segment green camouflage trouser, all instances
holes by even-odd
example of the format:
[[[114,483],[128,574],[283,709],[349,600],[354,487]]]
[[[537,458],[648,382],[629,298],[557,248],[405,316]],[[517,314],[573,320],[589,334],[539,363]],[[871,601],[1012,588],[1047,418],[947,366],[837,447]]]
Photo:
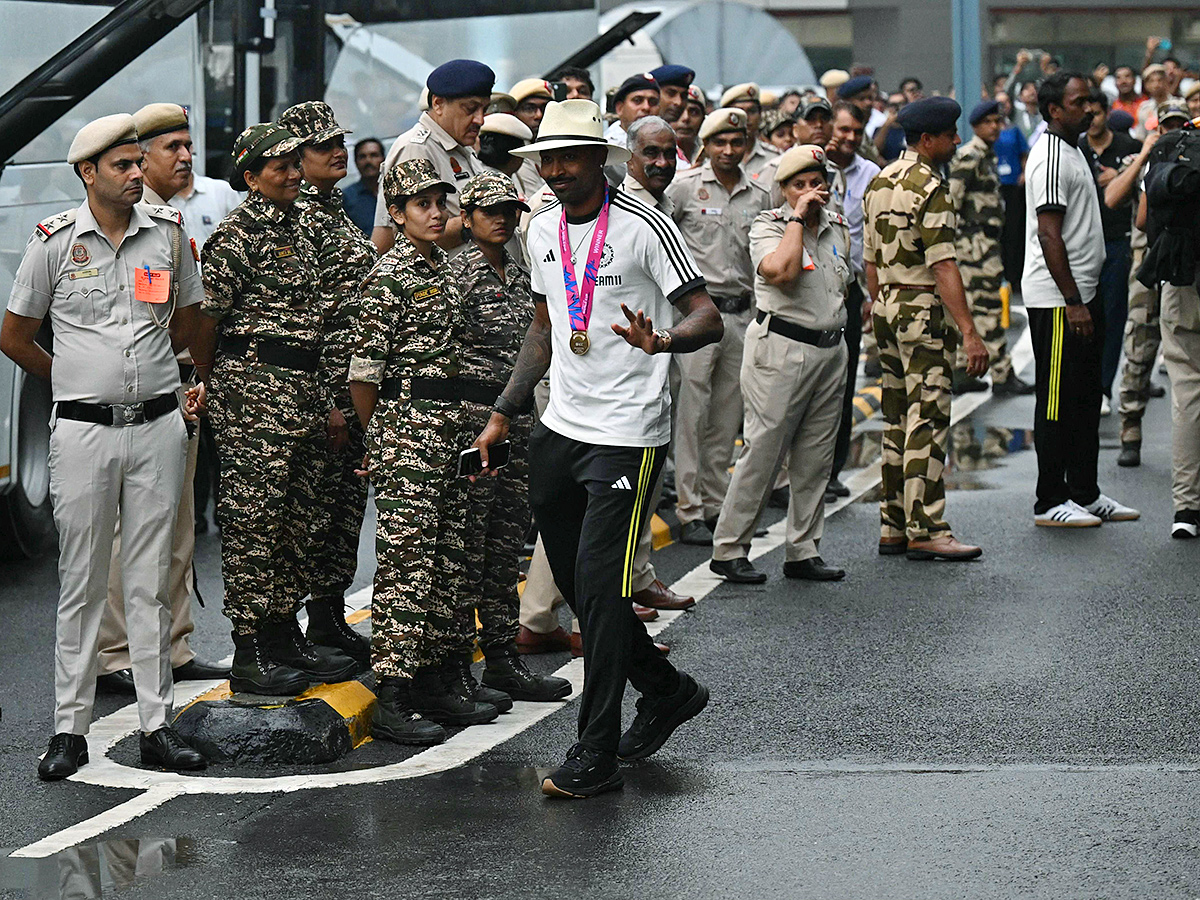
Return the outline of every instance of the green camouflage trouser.
[[[455,629],[454,592],[465,576],[465,515],[455,504],[458,440],[461,434],[461,406],[456,402],[425,400],[380,400],[366,437],[377,512],[377,561],[372,608],[372,664],[376,675],[411,678],[417,669],[442,663]]]
[[[325,446],[325,402],[316,375],[221,356],[207,385],[208,404],[220,463],[220,487],[216,513],[221,529],[225,611],[239,635],[253,633],[263,623],[292,617],[307,593],[307,525],[315,510],[314,472],[318,471]]]
[[[346,393],[337,397],[338,406],[348,422],[349,442],[340,452],[325,448],[317,481],[315,513],[309,522],[308,551],[309,586],[314,598],[341,598],[352,583],[357,568],[359,540],[368,494],[367,480],[354,473],[361,464],[365,447],[363,430]]]
[[[990,364],[989,371],[994,384],[1006,382],[1012,372],[1012,361],[1007,349],[1006,332],[1002,325],[1002,302],[1000,296],[1002,273],[990,274],[991,267],[986,269],[960,263],[959,267],[963,278],[967,305],[981,339],[988,351]],[[966,352],[959,345],[955,368],[964,372],[967,362]]]
[[[951,410],[951,364],[957,344],[957,331],[946,322],[944,307],[932,292],[882,285],[872,314],[882,369],[882,414],[885,421],[881,452],[882,496],[880,507],[882,538],[906,537],[911,541],[935,538],[951,530],[944,520],[945,490],[943,478]]]
[[[1128,316],[1125,328],[1124,343],[1125,366],[1122,375],[1119,395],[1120,439],[1122,443],[1142,443],[1141,423],[1147,402],[1153,368],[1161,343],[1160,320],[1160,296],[1157,290],[1147,288],[1136,279],[1136,273],[1140,267],[1145,253],[1145,248],[1135,248],[1133,252],[1128,299]]]
[[[480,644],[484,652],[515,641],[519,627],[519,601],[518,589],[520,552],[530,525],[528,443],[532,417],[522,414],[511,421],[509,435],[511,445],[509,465],[495,478],[480,478],[474,484],[460,478],[468,509],[466,544],[467,550],[467,574],[458,613],[454,652],[465,654],[473,651],[476,633],[475,614],[477,610],[481,627]],[[469,402],[465,404],[467,426],[461,444],[468,447],[483,429],[491,413],[491,407]]]

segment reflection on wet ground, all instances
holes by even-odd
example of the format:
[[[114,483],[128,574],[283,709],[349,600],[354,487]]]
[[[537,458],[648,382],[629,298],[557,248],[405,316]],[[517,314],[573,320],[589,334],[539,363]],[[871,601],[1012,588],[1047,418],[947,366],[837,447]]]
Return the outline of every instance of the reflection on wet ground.
[[[1004,465],[1004,459],[1013,454],[1034,448],[1033,431],[1029,429],[1012,429],[974,424],[968,420],[952,427],[945,471],[945,482],[947,490],[986,490],[992,486],[981,473]],[[849,467],[858,468],[879,465],[882,429],[878,427],[860,430],[853,438]],[[860,502],[879,502],[881,489],[877,486],[860,498]]]
[[[201,855],[194,841],[188,838],[108,840],[70,848],[43,859],[24,859],[7,857],[11,850],[0,850],[0,892],[5,896],[35,898],[41,900],[88,900],[112,896],[138,881],[155,877],[169,870],[199,864]]]

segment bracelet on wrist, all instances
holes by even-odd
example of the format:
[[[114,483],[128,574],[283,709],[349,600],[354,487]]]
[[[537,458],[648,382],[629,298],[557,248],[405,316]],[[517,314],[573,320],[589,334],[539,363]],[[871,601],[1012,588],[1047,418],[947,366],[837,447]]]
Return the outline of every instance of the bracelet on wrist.
[[[657,339],[659,344],[656,352],[668,352],[673,341],[673,337],[667,329],[656,329],[652,332]]]
[[[496,398],[493,407],[493,411],[501,415],[511,419],[519,412],[520,408],[518,405],[507,399],[502,394]]]

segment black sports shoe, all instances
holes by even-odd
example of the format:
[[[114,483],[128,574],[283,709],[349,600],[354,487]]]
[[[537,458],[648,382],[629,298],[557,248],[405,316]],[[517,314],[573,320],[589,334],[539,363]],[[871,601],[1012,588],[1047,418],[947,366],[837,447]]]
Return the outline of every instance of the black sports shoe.
[[[754,568],[746,556],[730,560],[710,560],[709,568],[713,572],[721,576],[730,582],[746,584],[759,584],[767,582],[767,575]]]
[[[684,672],[679,672],[679,685],[675,692],[669,695],[657,697],[642,696],[637,702],[637,713],[633,722],[619,740],[617,756],[622,760],[643,759],[658,751],[679,725],[699,714],[706,707],[709,697],[709,690]]]
[[[55,781],[64,779],[75,773],[78,769],[89,762],[87,745],[85,736],[66,733],[58,733],[53,736],[49,743],[48,750],[38,766],[38,778],[44,781]]]
[[[1010,373],[1009,377],[1005,381],[992,383],[992,392],[994,396],[1009,395],[1018,396],[1032,394],[1036,389],[1034,385],[1024,381],[1014,373]]]
[[[623,787],[623,779],[618,767],[616,755],[588,749],[577,743],[571,748],[563,764],[543,780],[541,789],[546,796],[582,799]]]
[[[1194,510],[1182,510],[1175,513],[1171,534],[1174,539],[1195,539],[1200,532],[1200,511]]]

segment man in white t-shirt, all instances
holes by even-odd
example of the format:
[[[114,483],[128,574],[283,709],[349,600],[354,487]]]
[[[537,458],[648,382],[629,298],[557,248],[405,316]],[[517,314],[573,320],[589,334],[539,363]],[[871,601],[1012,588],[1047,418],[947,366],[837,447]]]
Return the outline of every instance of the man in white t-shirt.
[[[617,760],[645,758],[658,750],[677,726],[702,711],[709,691],[673,667],[656,647],[630,605],[635,549],[649,511],[647,498],[663,464],[670,437],[669,353],[690,352],[720,339],[723,327],[697,267],[671,218],[607,186],[602,167],[628,161],[629,150],[605,142],[599,108],[587,99],[548,103],[536,143],[513,152],[536,160],[556,199],[538,209],[526,231],[536,313],[509,381],[477,443],[486,473],[489,448],[506,437],[509,417],[522,408],[549,367],[553,387],[548,406],[530,441],[531,471],[530,500],[554,578],[580,619],[587,670],[580,711],[578,739],[563,765],[543,781],[542,791],[551,796],[586,797],[622,786]],[[626,680],[642,693],[634,723],[622,736],[619,725]],[[683,316],[671,329],[654,327],[671,321],[672,304]]]
[[[168,201],[169,205],[183,212],[185,230],[198,248],[202,248],[223,218],[245,199],[225,181],[192,174],[190,178],[187,186]]]
[[[1098,194],[1091,167],[1078,146],[1079,136],[1087,129],[1091,116],[1086,107],[1091,86],[1085,76],[1063,72],[1048,77],[1039,88],[1038,103],[1047,127],[1045,138],[1032,146],[1026,164],[1026,256],[1021,285],[1036,359],[1035,443],[1039,466],[1034,523],[1041,526],[1080,527],[1099,526],[1102,521],[1133,520],[1141,514],[1101,494],[1097,481],[1104,316],[1097,289],[1105,252]]]

